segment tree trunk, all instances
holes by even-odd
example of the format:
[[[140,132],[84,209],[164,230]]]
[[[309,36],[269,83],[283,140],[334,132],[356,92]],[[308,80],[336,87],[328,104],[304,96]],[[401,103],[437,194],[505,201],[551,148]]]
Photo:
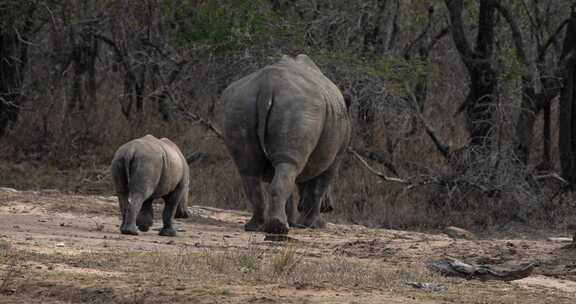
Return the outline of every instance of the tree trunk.
[[[22,77],[18,53],[20,47],[26,47],[19,44],[18,37],[14,34],[0,34],[0,120],[0,137],[4,136],[7,130],[12,123],[16,122],[19,112],[20,96],[20,92]]]
[[[21,90],[24,77],[24,73],[28,62],[28,44],[22,42],[28,40],[32,28],[34,15],[36,8],[36,4],[26,5],[23,16],[18,16],[18,18],[24,18],[25,21],[22,27],[17,28],[14,19],[14,15],[10,16],[13,12],[9,8],[6,15],[0,15],[0,18],[8,20],[8,24],[13,24],[13,28],[0,28],[0,138],[4,136],[11,124],[17,121],[22,100],[22,94]]]
[[[575,101],[576,93],[575,83],[576,79],[576,65],[570,60],[567,67],[564,68],[565,74],[563,80],[563,87],[560,98],[559,125],[559,150],[562,175],[573,187],[576,183],[576,126],[576,105]],[[568,56],[576,51],[576,12],[573,10],[570,22],[568,26],[564,43],[564,48],[562,57]]]
[[[494,105],[496,98],[497,76],[491,64],[493,55],[494,39],[495,35],[494,30],[495,22],[496,4],[495,0],[480,0],[480,13],[478,19],[478,33],[475,49],[471,48],[467,39],[462,18],[463,0],[445,0],[450,16],[453,40],[458,51],[468,71],[470,79],[468,95],[465,102],[460,107],[459,111],[465,111],[470,135],[470,146],[489,147],[491,143],[490,136],[494,123],[493,119]]]

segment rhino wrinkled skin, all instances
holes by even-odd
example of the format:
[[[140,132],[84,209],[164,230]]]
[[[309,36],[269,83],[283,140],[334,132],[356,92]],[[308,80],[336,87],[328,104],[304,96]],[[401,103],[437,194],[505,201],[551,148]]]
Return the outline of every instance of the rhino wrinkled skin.
[[[138,235],[137,226],[140,231],[148,231],[153,223],[153,199],[163,198],[165,202],[163,213],[163,227],[159,234],[163,236],[176,236],[176,231],[173,227],[172,221],[173,217],[189,217],[189,212],[187,206],[189,183],[189,167],[181,151],[173,142],[166,138],[159,139],[151,135],[147,135],[122,145],[116,152],[111,164],[111,170],[116,191],[119,202],[122,220],[120,229],[122,234]]]
[[[288,223],[295,222],[291,196],[296,184],[301,194],[301,201],[298,208],[303,212],[294,226],[316,228],[326,226],[320,216],[322,200],[328,192],[330,183],[337,174],[340,163],[350,139],[350,122],[344,98],[339,89],[325,76],[311,59],[305,55],[299,55],[295,58],[285,56],[278,62],[253,73],[233,83],[224,90],[222,100],[225,106],[224,114],[223,133],[225,143],[233,158],[243,181],[244,189],[253,209],[253,216],[245,226],[248,231],[262,230],[272,234],[288,234]],[[271,183],[270,192],[271,202],[265,204],[261,181]]]

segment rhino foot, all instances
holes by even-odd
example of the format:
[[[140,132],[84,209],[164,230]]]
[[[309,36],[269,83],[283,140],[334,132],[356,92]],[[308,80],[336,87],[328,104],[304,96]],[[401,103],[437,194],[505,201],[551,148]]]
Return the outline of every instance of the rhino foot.
[[[322,202],[321,207],[320,213],[328,213],[333,212],[334,208],[331,203]]]
[[[135,226],[133,227],[128,227],[124,226],[122,227],[121,228],[121,233],[127,235],[137,235],[139,234]]]
[[[167,236],[172,237],[176,236],[176,230],[174,228],[170,227],[171,228],[162,228],[159,233],[160,236]]]
[[[263,221],[257,219],[253,217],[244,225],[245,232],[246,231],[251,231],[255,232],[258,231],[262,231],[262,225],[264,224]]]
[[[298,228],[299,226],[298,221],[293,219],[290,219],[289,217],[288,222],[289,227],[293,227]]]
[[[267,220],[264,226],[264,230],[266,233],[273,234],[277,234],[281,235],[288,234],[289,230],[289,228],[287,222],[282,220],[278,218],[272,218],[268,220]]]
[[[139,225],[138,228],[140,231],[145,232],[149,231],[150,226],[144,225]]]
[[[136,224],[139,230],[143,232],[147,232],[152,225],[153,225],[153,221],[152,217],[143,217],[141,218],[139,217]]]

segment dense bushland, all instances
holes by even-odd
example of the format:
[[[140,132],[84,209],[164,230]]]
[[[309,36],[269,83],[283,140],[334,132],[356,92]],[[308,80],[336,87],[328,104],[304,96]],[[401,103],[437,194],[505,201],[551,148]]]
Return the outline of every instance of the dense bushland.
[[[193,177],[190,196],[193,203],[229,208],[247,208],[237,173],[219,137],[210,128],[221,124],[219,94],[230,82],[279,59],[282,54],[308,53],[325,72],[351,98],[355,137],[351,145],[373,166],[387,175],[410,181],[410,185],[383,181],[350,156],[345,162],[336,189],[337,206],[331,220],[395,228],[427,228],[453,224],[467,227],[496,228],[516,224],[561,228],[576,220],[576,207],[568,184],[573,181],[571,136],[572,103],[575,44],[567,33],[576,29],[576,18],[570,15],[570,1],[416,0],[317,1],[281,0],[77,1],[67,0],[7,0],[0,3],[0,149],[0,185],[21,188],[56,188],[67,191],[113,194],[107,167],[117,146],[131,139],[147,134],[172,138],[190,158]],[[559,172],[568,183],[563,182],[555,172]]]

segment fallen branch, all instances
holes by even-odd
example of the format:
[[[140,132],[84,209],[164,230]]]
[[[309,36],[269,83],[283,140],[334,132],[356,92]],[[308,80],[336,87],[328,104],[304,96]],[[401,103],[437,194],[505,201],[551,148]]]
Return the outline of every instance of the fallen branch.
[[[509,270],[500,270],[494,269],[489,266],[481,265],[468,264],[454,258],[448,257],[437,261],[433,261],[427,264],[428,268],[445,276],[460,277],[470,280],[471,279],[477,279],[483,281],[491,280],[510,281],[522,279],[531,275],[535,267],[540,265],[537,263],[532,263],[524,264],[517,268]]]
[[[403,179],[392,177],[390,177],[379,171],[370,166],[366,160],[355,150],[351,147],[348,147],[348,152],[349,152],[359,160],[370,172],[386,181],[391,182],[393,182],[405,184],[412,184],[408,181]]]
[[[211,121],[207,120],[192,112],[187,110],[183,106],[176,102],[175,98],[172,96],[171,92],[167,90],[166,94],[171,101],[172,101],[174,105],[178,106],[182,114],[190,121],[196,124],[200,124],[213,133],[219,138],[222,139],[223,135],[220,129],[215,126]]]
[[[220,129],[217,128],[211,121],[204,119],[198,115],[189,111],[183,111],[183,114],[192,122],[196,124],[200,124],[201,125],[212,132],[213,133],[219,138],[223,139],[223,135]]]

